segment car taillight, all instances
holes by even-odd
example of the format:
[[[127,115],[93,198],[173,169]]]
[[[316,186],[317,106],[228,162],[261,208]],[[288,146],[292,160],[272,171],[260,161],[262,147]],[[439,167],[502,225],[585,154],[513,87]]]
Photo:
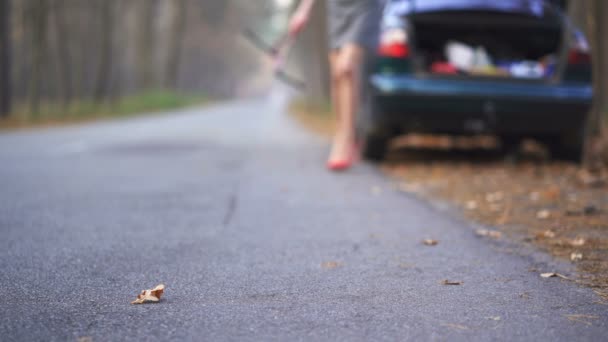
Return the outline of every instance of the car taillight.
[[[569,51],[568,58],[568,63],[572,65],[587,64],[591,64],[591,55],[589,45],[583,33],[578,30],[574,35],[572,42],[572,45]]]
[[[381,34],[380,41],[380,45],[378,51],[379,56],[394,58],[404,58],[409,57],[410,51],[408,43],[408,39],[407,32],[402,28],[391,28],[386,30]]]

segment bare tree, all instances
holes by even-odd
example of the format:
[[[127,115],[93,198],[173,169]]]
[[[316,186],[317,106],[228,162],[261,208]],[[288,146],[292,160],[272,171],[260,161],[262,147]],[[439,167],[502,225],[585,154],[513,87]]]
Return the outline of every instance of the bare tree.
[[[97,102],[102,102],[109,96],[108,91],[112,68],[113,46],[114,27],[113,12],[114,0],[101,0],[100,5],[100,16],[101,21],[100,26],[101,31],[100,34],[100,59],[97,71],[96,85],[94,97]]]
[[[138,87],[141,89],[149,89],[155,87],[154,56],[155,28],[156,8],[158,4],[156,0],[139,0],[139,21],[138,54],[138,60],[137,64],[138,72]]]
[[[11,9],[10,0],[0,0],[0,117],[7,116],[11,110],[11,100],[12,96],[11,87],[11,56],[10,27]]]
[[[46,33],[48,14],[48,4],[47,0],[31,0],[25,13],[29,14],[30,23],[32,28],[31,47],[33,58],[30,75],[30,107],[31,113],[36,117],[40,111],[40,105],[43,87],[42,86],[44,68],[47,51],[47,38]]]
[[[181,58],[183,46],[183,40],[186,32],[187,24],[187,0],[175,0],[172,2],[173,10],[173,16],[171,26],[171,30],[167,63],[165,75],[165,86],[168,88],[177,88],[179,79],[179,67],[181,62]]]
[[[71,33],[68,27],[67,19],[67,15],[70,9],[66,0],[54,0],[53,4],[54,14],[54,26],[56,38],[55,42],[56,48],[56,64],[59,71],[59,76],[58,83],[60,84],[61,92],[61,101],[64,107],[68,107],[73,98],[73,86],[72,73],[73,61],[70,49],[70,35]]]

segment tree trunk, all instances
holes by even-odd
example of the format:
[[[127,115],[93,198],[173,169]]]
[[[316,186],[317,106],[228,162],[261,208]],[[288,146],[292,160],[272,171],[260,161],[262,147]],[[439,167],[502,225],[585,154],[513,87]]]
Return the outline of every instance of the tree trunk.
[[[54,5],[55,13],[54,20],[56,36],[57,65],[59,72],[59,81],[61,89],[61,101],[65,109],[70,105],[73,97],[73,88],[72,71],[73,63],[72,56],[70,52],[70,40],[69,38],[70,32],[67,27],[66,16],[70,9],[64,0],[55,0]]]
[[[111,0],[101,0],[100,9],[101,20],[100,47],[100,61],[97,69],[96,86],[94,96],[96,102],[99,103],[103,102],[108,96],[109,82],[111,77],[113,48],[113,38],[114,28],[113,15],[112,11],[114,2]]]
[[[11,98],[12,100],[11,83],[11,38],[10,29],[11,7],[10,0],[0,0],[0,117],[4,117],[9,115],[11,111]]]
[[[182,43],[185,35],[187,15],[187,4],[186,0],[175,0],[172,2],[174,14],[173,14],[169,48],[169,52],[166,69],[165,78],[165,87],[171,89],[177,89],[179,82],[179,74],[182,51]]]
[[[33,54],[32,67],[30,81],[30,111],[33,116],[38,116],[40,111],[40,105],[42,93],[42,76],[46,54],[46,49],[47,45],[46,34],[48,10],[47,0],[32,0],[28,9],[30,17],[32,30],[32,37],[31,46]]]
[[[137,62],[138,84],[139,90],[145,90],[153,88],[155,85],[154,62],[155,21],[157,0],[140,0],[139,16],[140,20],[138,39],[138,58]]]

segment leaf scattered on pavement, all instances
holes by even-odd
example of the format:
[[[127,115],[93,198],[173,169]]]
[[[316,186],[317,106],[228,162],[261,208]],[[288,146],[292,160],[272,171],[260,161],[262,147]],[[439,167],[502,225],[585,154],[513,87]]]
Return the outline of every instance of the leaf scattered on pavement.
[[[576,314],[572,314],[570,315],[566,315],[566,317],[569,321],[573,322],[582,323],[586,325],[591,326],[593,320],[596,320],[600,317],[593,315]]]
[[[570,240],[569,243],[571,246],[576,247],[580,247],[584,245],[585,245],[586,241],[584,238],[575,238],[577,239]]]
[[[427,246],[434,246],[438,245],[439,241],[431,239],[425,239],[424,241],[423,239],[423,244]]]
[[[165,285],[161,284],[150,290],[144,290],[138,295],[136,300],[132,301],[131,304],[137,304],[154,303],[159,302],[164,291],[165,287]]]
[[[488,320],[499,321],[501,320],[501,317],[499,316],[490,316],[492,317],[487,317]]]
[[[538,219],[543,220],[549,219],[551,216],[551,212],[548,210],[542,210],[538,212],[536,216]]]
[[[484,237],[488,237],[497,239],[502,237],[502,233],[498,231],[491,230],[485,229],[479,229],[475,232],[477,236]]]
[[[330,262],[323,262],[321,265],[322,268],[327,269],[335,269],[341,266],[341,263],[333,261],[328,261]]]
[[[440,283],[443,285],[450,286],[458,286],[463,284],[463,282],[461,281],[456,281],[444,280]]]
[[[542,273],[541,276],[543,278],[551,278],[558,277],[564,279],[569,280],[569,278],[561,274],[553,272],[549,273]]]
[[[575,262],[577,261],[581,261],[583,258],[583,254],[581,253],[573,252],[570,257],[571,261]]]
[[[470,201],[468,201],[465,205],[466,209],[472,211],[477,209],[478,207],[478,205],[476,201],[472,200]]]
[[[551,230],[547,230],[541,233],[538,233],[536,236],[537,239],[542,239],[546,238],[551,239],[556,237],[556,233]]]
[[[442,326],[455,329],[458,330],[468,330],[470,329],[466,326],[457,324],[445,323],[440,325],[442,325]]]

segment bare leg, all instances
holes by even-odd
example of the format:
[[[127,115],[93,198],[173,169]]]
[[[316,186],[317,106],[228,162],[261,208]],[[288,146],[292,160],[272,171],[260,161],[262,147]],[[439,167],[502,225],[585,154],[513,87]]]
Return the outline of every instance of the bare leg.
[[[360,72],[360,65],[363,61],[364,51],[361,47],[353,44],[348,44],[339,50],[336,57],[332,57],[332,89],[334,92],[334,110],[336,111],[337,123],[337,130],[333,142],[332,150],[329,159],[330,162],[348,160],[352,157],[354,142],[355,144],[355,117],[358,110],[359,98]]]

